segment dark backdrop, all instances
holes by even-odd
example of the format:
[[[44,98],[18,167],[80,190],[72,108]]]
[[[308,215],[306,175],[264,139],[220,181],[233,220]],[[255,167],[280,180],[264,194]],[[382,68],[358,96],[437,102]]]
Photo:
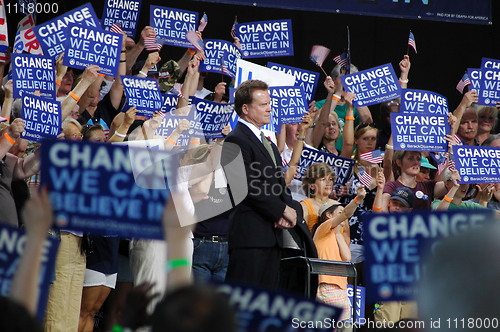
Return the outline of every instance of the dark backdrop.
[[[448,97],[451,110],[457,105],[462,96],[454,89],[467,67],[478,68],[481,63],[481,57],[500,59],[500,31],[496,22],[500,5],[493,0],[493,25],[479,25],[351,15],[306,11],[289,10],[199,2],[189,0],[173,1],[143,0],[138,30],[149,23],[149,5],[153,4],[168,7],[197,11],[201,16],[204,11],[208,14],[208,23],[203,37],[231,40],[230,31],[235,15],[240,23],[276,19],[292,19],[295,51],[295,56],[253,59],[249,61],[264,65],[269,61],[320,72],[308,59],[311,46],[315,44],[323,44],[332,50],[331,56],[323,64],[328,73],[334,65],[332,57],[342,52],[347,45],[346,26],[350,27],[352,62],[361,70],[391,62],[397,71],[399,61],[406,52],[409,29],[413,31],[416,41],[418,54],[410,53],[412,64],[409,87],[438,92]],[[167,46],[161,52],[162,61],[170,59],[178,59],[185,49]],[[55,0],[59,5],[59,14],[88,2],[80,0],[68,1]],[[8,14],[9,33],[12,41],[17,22],[21,16]],[[102,15],[104,1],[91,1],[98,16]],[[220,78],[220,75],[208,75],[207,88],[212,88]],[[38,15],[37,24],[57,16],[52,14]],[[326,92],[321,83],[317,91],[317,99],[324,98]],[[322,74],[321,81],[325,80]]]

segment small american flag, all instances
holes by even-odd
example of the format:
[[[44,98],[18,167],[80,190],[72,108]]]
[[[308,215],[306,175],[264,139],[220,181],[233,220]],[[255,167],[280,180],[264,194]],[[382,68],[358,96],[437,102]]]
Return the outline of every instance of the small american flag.
[[[204,13],[200,21],[200,23],[198,27],[198,31],[203,32],[205,28],[206,27],[208,22],[208,18],[206,14],[207,13]]]
[[[363,185],[369,189],[371,185],[373,177],[369,174],[367,173],[363,167],[358,167],[358,178],[359,180]]]
[[[186,32],[186,38],[197,50],[202,51],[204,50],[204,46],[205,47],[203,42],[199,37],[194,30],[190,30],[187,34]]]
[[[417,52],[415,38],[412,32],[410,31],[409,36],[408,43],[409,47],[410,45],[414,50],[417,55]]]
[[[123,31],[123,30],[117,23],[113,23],[112,26],[111,26],[109,31],[121,34]]]
[[[237,18],[236,16],[230,32],[231,36],[233,39],[237,37],[236,34],[236,25],[238,24],[237,19]]]
[[[382,163],[383,159],[383,157],[382,152],[378,149],[376,150],[370,151],[360,154],[359,157],[364,160],[368,161],[368,162],[377,164]]]
[[[228,69],[227,64],[224,58],[221,55],[220,59],[221,67],[221,71],[226,74],[228,75],[232,75],[231,74]]]
[[[334,57],[333,60],[345,70],[345,74],[350,74],[350,55],[348,51],[344,51],[344,52]]]
[[[311,50],[310,56],[310,60],[316,64],[317,66],[321,67],[324,61],[327,57],[330,52],[330,49],[320,45],[314,45]]]
[[[462,94],[463,94],[464,87],[470,85],[471,83],[470,79],[467,73],[466,73],[462,76],[461,80],[458,83],[456,87],[457,90]]]
[[[153,52],[158,51],[161,49],[162,45],[163,44],[157,43],[156,37],[149,36],[144,38],[144,44],[147,51]]]

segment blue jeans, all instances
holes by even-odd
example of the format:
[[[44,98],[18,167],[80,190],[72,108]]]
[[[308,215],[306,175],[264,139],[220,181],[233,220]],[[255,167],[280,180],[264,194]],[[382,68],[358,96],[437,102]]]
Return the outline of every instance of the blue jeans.
[[[215,242],[194,238],[193,239],[194,247],[192,267],[193,275],[195,282],[219,281],[224,282],[228,264],[228,242]]]

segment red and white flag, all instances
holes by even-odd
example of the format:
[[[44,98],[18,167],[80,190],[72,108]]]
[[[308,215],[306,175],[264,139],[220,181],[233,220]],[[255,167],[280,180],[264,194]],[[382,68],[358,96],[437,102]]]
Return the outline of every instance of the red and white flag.
[[[201,19],[198,27],[198,31],[203,32],[205,28],[207,25],[208,21],[208,17],[207,17],[206,13],[204,13]]]
[[[39,55],[43,55],[43,51],[32,28],[35,26],[35,19],[31,14],[24,17],[18,24],[13,49],[13,53],[21,53],[26,52],[32,54]]]
[[[327,57],[330,52],[330,49],[320,45],[314,45],[311,50],[310,56],[310,60],[316,64],[317,65],[321,67],[324,61]]]
[[[110,28],[109,31],[121,34],[123,31],[123,30],[120,25],[116,24],[118,23],[113,23]]]
[[[158,43],[156,37],[152,37],[150,36],[144,38],[144,43],[146,50],[151,52],[160,51],[162,44]]]
[[[368,162],[377,164],[382,163],[383,159],[383,155],[381,151],[378,149],[376,150],[370,151],[360,154],[359,157],[364,160],[368,161]]]
[[[366,187],[369,189],[371,185],[373,177],[368,173],[367,173],[363,167],[358,167],[358,178],[361,183]]]
[[[9,46],[8,41],[8,34],[6,17],[5,6],[3,1],[0,1],[0,62],[5,62],[7,59],[7,54]]]
[[[204,50],[204,46],[205,47],[203,42],[198,35],[194,30],[190,30],[186,35],[186,38],[197,50],[202,51]]]

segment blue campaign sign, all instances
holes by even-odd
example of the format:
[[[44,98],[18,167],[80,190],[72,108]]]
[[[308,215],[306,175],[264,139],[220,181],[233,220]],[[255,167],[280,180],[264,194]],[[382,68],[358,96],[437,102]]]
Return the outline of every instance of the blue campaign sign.
[[[408,89],[404,89],[401,96],[400,111],[401,113],[412,114],[438,114],[447,115],[449,112],[448,106],[448,102],[447,98],[441,95],[434,92],[422,90]]]
[[[357,286],[356,289],[356,324],[360,325],[364,325],[365,321],[365,306],[366,292],[366,288],[361,286]],[[354,307],[353,303],[354,293],[353,286],[348,284],[347,286],[348,298],[350,302],[351,306],[351,322],[353,315]]]
[[[295,85],[302,87],[306,95],[306,99],[308,103],[314,100],[316,90],[320,75],[319,73],[314,72],[302,69],[279,64],[271,62],[268,62],[267,67],[272,69],[286,73],[295,77],[296,81]]]
[[[365,256],[365,284],[368,302],[410,300],[415,299],[418,294],[418,288],[417,284],[425,270],[424,258],[432,252],[433,248],[439,246],[439,242],[444,238],[480,227],[494,221],[494,211],[486,209],[472,211],[462,210],[440,211],[415,211],[408,213],[376,214],[363,214],[363,220]]]
[[[395,99],[400,97],[402,90],[392,65],[390,63],[341,77],[340,77],[345,88],[349,92],[356,93],[356,98],[354,101],[354,106],[358,107],[376,104]]]
[[[55,74],[55,63],[52,58],[44,56],[25,53],[26,54],[18,54],[14,53],[11,60],[13,64],[12,70],[13,90],[13,94],[14,98],[21,98],[24,93],[32,94],[36,91],[39,91],[41,95],[48,98],[55,99],[56,95]]]
[[[33,29],[42,47],[44,55],[52,57],[56,57],[61,53],[65,51],[64,47],[66,42],[67,35],[66,31],[69,26],[73,24],[81,24],[88,27],[100,28],[100,23],[91,4],[89,3],[68,12],[40,25],[34,26]]]
[[[253,287],[231,284],[215,284],[217,292],[227,295],[230,305],[237,311],[237,330],[241,332],[270,331],[268,332],[291,331],[332,331],[337,325],[342,309],[293,295]]]
[[[190,122],[190,129],[194,128],[195,124],[194,117],[195,112],[192,106],[187,114],[178,111],[175,107],[167,106],[166,109],[171,109],[166,112],[164,118],[155,132],[155,135],[161,136],[167,139],[178,126],[180,121],[180,120],[184,119]],[[186,131],[180,134],[176,142],[177,146],[185,147],[189,146],[191,135],[189,132],[193,133],[195,129]],[[163,101],[173,99],[168,93],[164,95],[167,98]],[[165,101],[164,106],[165,108]],[[176,104],[176,98],[175,101]]]
[[[22,134],[22,138],[38,142],[43,138],[55,138],[61,132],[62,124],[62,114],[61,105],[59,101],[50,100],[32,95],[25,95],[22,99],[22,117],[25,121],[25,130]]]
[[[232,43],[227,41],[221,40],[207,39],[209,40],[204,40],[205,46],[204,52],[205,52],[206,59],[200,63],[200,72],[207,72],[220,73],[235,78],[236,74],[236,60],[241,58],[240,50]]]
[[[150,5],[150,25],[156,30],[157,37],[165,39],[164,44],[186,48],[192,47],[191,43],[186,38],[186,33],[191,30],[196,31],[198,26],[198,13],[184,10]]]
[[[394,150],[421,151],[446,152],[448,148],[448,143],[444,139],[445,135],[450,134],[450,127],[447,115],[431,114],[427,114],[423,116],[420,114],[414,114],[390,113]]]
[[[165,203],[169,197],[168,182],[175,178],[177,164],[169,153],[156,149],[150,149],[86,142],[78,142],[66,140],[48,140],[43,142],[41,153],[41,184],[48,187],[55,215],[55,227],[100,234],[127,237],[148,238],[163,239],[161,219]]]
[[[308,105],[304,91],[301,87],[270,87],[269,90],[271,97],[271,108],[276,111],[280,119],[280,124],[302,123],[302,117],[308,110]]]
[[[285,20],[265,21],[237,24],[237,35],[240,40],[243,58],[256,58],[269,57],[290,56],[294,56],[294,51],[292,29],[292,23],[290,19]]]
[[[65,54],[63,58],[63,64],[67,66],[83,70],[90,65],[99,65],[101,73],[109,76],[116,77],[118,73],[118,68],[120,64],[120,58],[123,36],[120,34],[96,28],[85,27],[76,24],[69,27],[67,31],[67,38],[65,46]]]
[[[176,111],[178,100],[178,95],[170,93],[166,93],[162,94],[163,102],[162,106],[161,111],[165,113],[175,114],[175,109]]]
[[[345,158],[328,153],[323,152],[308,146],[304,146],[299,162],[297,171],[295,177],[295,179],[301,180],[304,174],[308,167],[315,163],[322,162],[327,164],[333,167],[337,176],[335,184],[345,184],[352,174],[355,163],[354,160]]]
[[[234,110],[234,105],[226,103],[219,103],[193,97],[190,97],[190,102],[193,106],[191,112],[195,111],[194,116],[195,125],[191,127],[189,133],[195,136],[205,137],[207,139],[222,138],[222,130],[229,122]]]
[[[455,161],[455,165],[461,177],[461,181],[458,183],[500,183],[500,148],[476,146],[454,145],[453,148],[453,160]]]
[[[8,297],[14,275],[18,267],[20,259],[23,253],[27,238],[24,230],[19,228],[2,223],[0,223],[0,295]],[[50,286],[53,280],[58,246],[60,241],[49,237],[45,242],[42,254],[40,275],[38,283],[39,296],[38,299],[36,317],[41,323],[45,315],[45,311],[49,293]]]
[[[500,60],[484,58],[482,60],[481,71],[480,88],[478,102],[479,105],[496,106],[496,102],[500,102]]]
[[[482,73],[480,68],[468,68],[467,71],[471,83],[468,87],[469,90],[475,90],[479,96],[480,91],[481,83]]]
[[[118,1],[114,0],[105,0],[104,8],[101,22],[104,29],[108,30],[114,23],[120,26],[121,28],[129,37],[134,38],[136,34],[137,25],[141,6],[141,0],[122,0]]]
[[[148,117],[152,117],[155,111],[160,111],[163,107],[163,97],[160,91],[157,81],[153,79],[128,76],[121,76],[122,81],[124,88],[125,95],[127,99],[123,109],[125,111],[134,105],[137,110],[137,115],[140,115]]]

